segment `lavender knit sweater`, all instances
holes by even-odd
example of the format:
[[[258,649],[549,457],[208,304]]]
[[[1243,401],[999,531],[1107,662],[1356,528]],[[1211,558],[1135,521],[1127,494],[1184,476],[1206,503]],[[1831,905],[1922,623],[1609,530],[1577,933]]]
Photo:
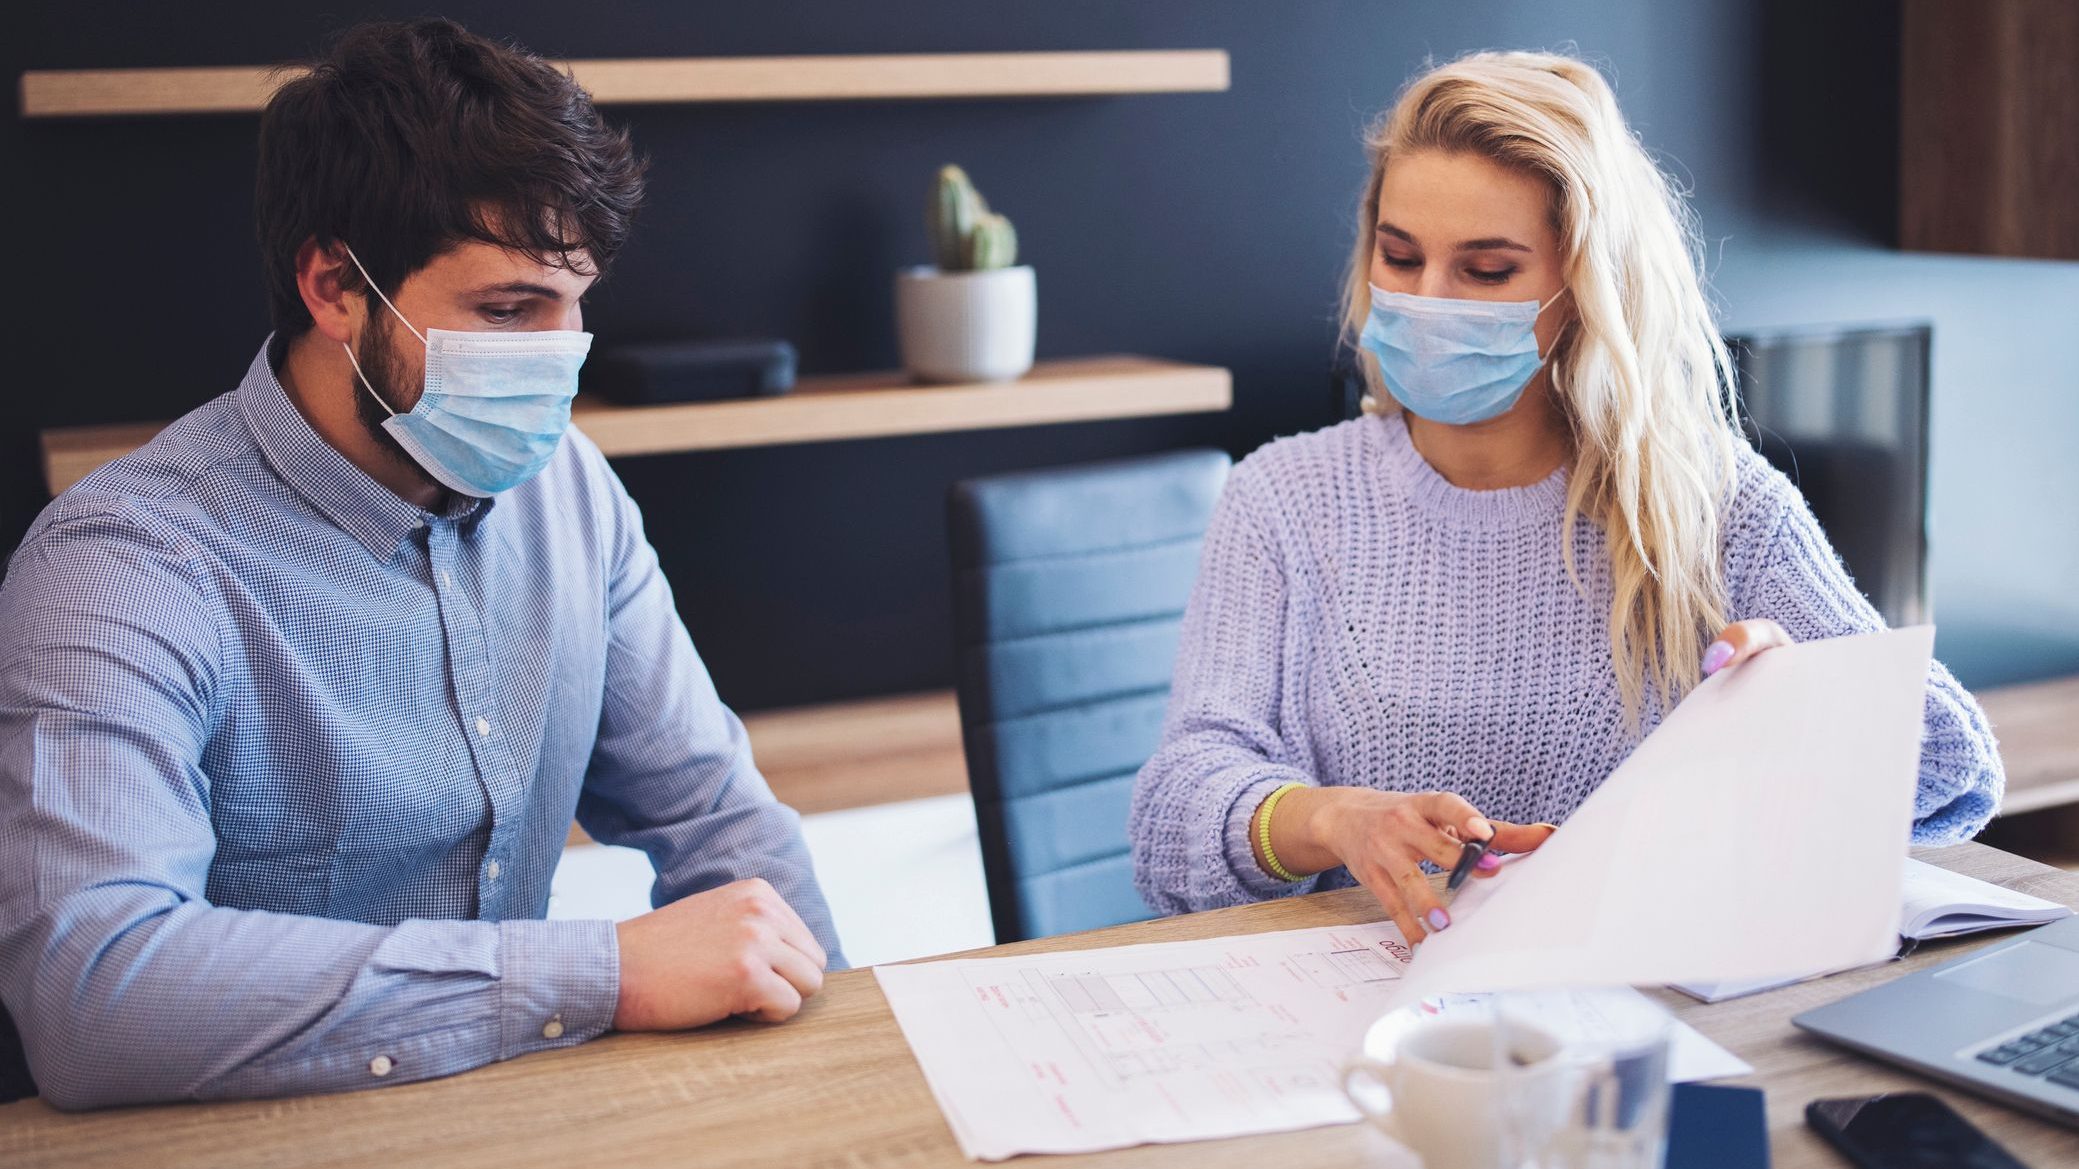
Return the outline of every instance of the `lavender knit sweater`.
[[[1481,492],[1452,486],[1413,449],[1402,418],[1367,417],[1267,445],[1236,466],[1214,512],[1183,628],[1163,743],[1137,776],[1130,821],[1137,887],[1151,906],[1168,914],[1353,884],[1342,868],[1290,885],[1260,871],[1247,832],[1254,808],[1283,782],[1457,792],[1487,814],[1513,822],[1563,821],[1635,747],[1642,732],[1627,730],[1607,639],[1611,585],[1600,527],[1577,519],[1575,551],[1585,596],[1568,580],[1561,554],[1566,468],[1531,486]],[[1722,539],[1731,620],[1771,617],[1798,642],[1878,630],[1883,621],[1851,582],[1795,487],[1744,445]],[[1929,671],[1914,841],[1957,842],[1981,829],[1997,806],[2005,779],[1983,711],[1939,662]],[[1664,712],[1649,698],[1642,729],[1651,730]]]

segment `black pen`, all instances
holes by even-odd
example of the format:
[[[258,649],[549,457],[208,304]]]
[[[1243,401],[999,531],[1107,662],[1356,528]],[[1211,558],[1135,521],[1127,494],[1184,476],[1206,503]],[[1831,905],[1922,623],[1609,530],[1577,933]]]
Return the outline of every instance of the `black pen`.
[[[1493,838],[1491,834],[1486,840],[1462,842],[1460,856],[1447,879],[1445,889],[1447,896],[1454,895],[1463,883],[1469,878],[1480,861],[1487,853]]]

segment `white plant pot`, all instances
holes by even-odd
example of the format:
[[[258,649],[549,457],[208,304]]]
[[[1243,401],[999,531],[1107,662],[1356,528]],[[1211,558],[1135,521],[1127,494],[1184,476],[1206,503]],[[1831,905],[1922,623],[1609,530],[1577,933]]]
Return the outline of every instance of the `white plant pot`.
[[[934,267],[918,267],[896,273],[896,314],[900,349],[905,369],[919,381],[947,383],[1014,380],[1026,373],[1033,364],[1036,321],[1036,282],[1033,268],[1025,265],[973,272],[943,272]]]

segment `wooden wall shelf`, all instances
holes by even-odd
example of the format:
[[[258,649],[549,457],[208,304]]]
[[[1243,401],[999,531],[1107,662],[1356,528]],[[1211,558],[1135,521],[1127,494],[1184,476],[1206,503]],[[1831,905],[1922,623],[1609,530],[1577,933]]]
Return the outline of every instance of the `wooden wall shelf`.
[[[599,104],[752,102],[1045,97],[1224,91],[1229,87],[1229,56],[1223,49],[571,60],[560,62]],[[20,77],[20,110],[24,119],[258,112],[279,85],[301,74],[297,67],[236,66],[25,71]]]
[[[1126,355],[1043,362],[1017,382],[918,387],[896,373],[803,378],[792,392],[774,397],[660,406],[626,407],[580,397],[573,420],[610,457],[838,441],[958,431],[1224,411],[1231,405],[1231,376],[1226,369]],[[157,434],[163,423],[48,428],[41,435],[46,483],[53,497],[109,460],[135,449]]]
[[[576,422],[607,454],[619,456],[806,443],[1085,421],[1224,411],[1231,403],[1231,377],[1224,368],[1176,363],[1140,357],[1115,356],[1040,363],[1019,382],[919,387],[897,373],[804,378],[791,393],[768,398],[652,407],[621,407],[581,398],[575,413]]]

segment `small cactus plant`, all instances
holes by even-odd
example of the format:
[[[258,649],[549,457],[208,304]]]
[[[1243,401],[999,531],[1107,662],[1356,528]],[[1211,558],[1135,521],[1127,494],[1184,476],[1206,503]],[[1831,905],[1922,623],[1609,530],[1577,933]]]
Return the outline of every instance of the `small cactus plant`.
[[[951,164],[942,167],[937,177],[933,197],[926,214],[939,270],[957,272],[1008,268],[1016,263],[1017,235],[1008,218],[992,211],[961,168]]]
[[[895,272],[896,323],[904,367],[918,382],[965,384],[1016,380],[1032,368],[1035,345],[1036,275],[1030,266],[1017,263],[1017,235],[1006,217],[991,212],[962,169],[948,164],[939,170],[925,215],[936,264],[904,268]]]

